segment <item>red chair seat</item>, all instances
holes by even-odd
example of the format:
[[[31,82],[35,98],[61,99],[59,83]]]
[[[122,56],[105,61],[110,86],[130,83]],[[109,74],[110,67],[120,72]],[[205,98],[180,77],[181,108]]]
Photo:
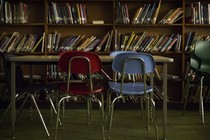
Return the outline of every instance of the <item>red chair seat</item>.
[[[65,84],[60,86],[60,90],[61,92],[73,95],[75,94],[76,95],[82,95],[95,94],[99,94],[97,93],[102,92],[103,88],[102,86],[94,86],[93,89],[92,94],[89,87],[86,83],[82,84],[81,83],[79,84],[71,84],[69,88],[69,91],[67,91],[67,85]]]

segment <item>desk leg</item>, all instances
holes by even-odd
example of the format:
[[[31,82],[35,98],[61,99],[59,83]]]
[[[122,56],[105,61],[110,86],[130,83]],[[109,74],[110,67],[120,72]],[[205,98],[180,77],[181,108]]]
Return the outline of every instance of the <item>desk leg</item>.
[[[163,66],[163,139],[166,140],[166,134],[167,128],[166,130],[167,124],[167,63],[164,63]]]
[[[15,67],[15,62],[11,62],[11,117],[12,133],[12,137],[15,138],[15,129],[16,113],[16,101],[15,96],[16,92],[15,92],[16,90],[16,85],[15,87],[16,83],[16,82],[15,78],[16,80],[15,76],[16,78]]]

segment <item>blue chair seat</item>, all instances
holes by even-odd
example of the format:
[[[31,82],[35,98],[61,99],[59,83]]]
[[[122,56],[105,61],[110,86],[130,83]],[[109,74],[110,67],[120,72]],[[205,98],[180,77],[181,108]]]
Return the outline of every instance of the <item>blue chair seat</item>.
[[[123,86],[122,94],[125,95],[142,95],[146,94],[144,92],[144,84],[142,83],[124,83]],[[110,88],[113,92],[120,93],[121,87],[121,83],[113,82],[108,82],[108,84]],[[152,92],[153,90],[154,89],[150,86],[147,86],[146,89],[146,93]]]

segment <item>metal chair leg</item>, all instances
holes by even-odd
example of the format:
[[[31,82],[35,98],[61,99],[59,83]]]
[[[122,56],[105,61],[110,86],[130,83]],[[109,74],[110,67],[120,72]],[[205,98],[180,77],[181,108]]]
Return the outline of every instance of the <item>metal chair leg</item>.
[[[11,102],[10,102],[7,108],[1,118],[0,123],[3,121],[7,114],[10,109],[11,106]],[[16,94],[16,99],[18,96],[18,94]]]
[[[87,125],[90,126],[91,112],[91,102],[90,104],[91,100],[88,96],[87,101]]]
[[[62,110],[64,111],[64,102],[65,100],[70,98],[72,96],[67,96],[62,98],[58,101],[57,108],[57,114],[56,121],[55,125],[56,123],[55,128],[55,135],[54,139],[56,140],[57,138],[58,125],[60,116],[59,117],[60,113],[61,105],[62,102]],[[63,123],[63,118],[62,121]],[[64,114],[64,112],[62,113]],[[64,117],[63,115],[62,117]],[[62,126],[64,126],[63,124]]]
[[[48,137],[50,137],[50,135],[45,123],[41,113],[39,109],[35,99],[33,95],[34,94],[30,94],[31,99],[32,99],[37,111],[39,115],[43,125]]]
[[[183,116],[186,110],[187,102],[189,96],[189,92],[190,86],[189,84],[188,87],[186,87],[185,93],[186,91],[185,95],[186,93],[184,100],[184,104],[182,114]]]
[[[99,106],[99,109],[101,113],[101,126],[102,136],[102,140],[105,140],[105,136],[104,127],[103,118],[104,120],[104,112],[103,103],[102,102],[104,101],[100,101],[98,98],[94,97],[94,99],[98,102]],[[104,98],[102,97],[101,97],[102,99]],[[103,96],[102,94],[101,96]]]
[[[204,113],[204,109],[203,98],[203,94],[202,96],[203,92],[203,80],[204,76],[202,76],[200,86],[200,101],[199,105],[200,103],[201,115],[201,120],[202,124],[205,124]]]
[[[18,118],[22,111],[23,107],[24,107],[26,102],[29,98],[30,95],[28,93],[22,104],[20,108],[18,114],[17,112],[16,120]],[[22,94],[21,96],[23,96]],[[19,98],[19,97],[18,96],[18,98]],[[21,97],[20,96],[20,98],[21,98]]]
[[[57,111],[56,110],[53,102],[51,97],[49,97],[51,96],[47,94],[48,97],[51,105],[51,107],[55,115],[57,115]],[[58,119],[60,125],[62,125],[62,123],[59,117],[59,121]]]
[[[109,124],[108,137],[108,139],[112,138],[110,137],[112,124],[113,117],[114,105],[115,101],[121,98],[123,98],[123,96],[119,96],[117,97],[112,101],[110,109],[112,109],[110,111]]]
[[[141,99],[141,107],[142,115],[142,119],[144,119],[144,110],[143,99],[141,97],[140,101]]]
[[[156,108],[155,103],[153,99],[151,99],[151,101],[153,108],[153,118],[155,119],[153,119],[155,130],[156,136],[156,140],[159,140],[158,125],[157,124],[156,112]]]

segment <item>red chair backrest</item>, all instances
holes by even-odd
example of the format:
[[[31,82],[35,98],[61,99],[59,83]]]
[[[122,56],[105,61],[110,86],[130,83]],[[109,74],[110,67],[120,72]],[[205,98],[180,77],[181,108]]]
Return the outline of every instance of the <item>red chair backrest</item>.
[[[77,51],[67,51],[60,54],[60,58],[58,64],[60,70],[64,72],[68,73],[68,66],[71,59],[73,58],[73,60],[71,64],[71,73],[74,74],[88,74],[89,72],[88,64],[86,59],[80,57],[83,57],[84,57],[90,60],[91,68],[91,73],[101,72],[101,61],[98,55],[94,53],[89,52]],[[76,58],[74,57],[78,57],[79,55],[79,58],[74,59]]]

